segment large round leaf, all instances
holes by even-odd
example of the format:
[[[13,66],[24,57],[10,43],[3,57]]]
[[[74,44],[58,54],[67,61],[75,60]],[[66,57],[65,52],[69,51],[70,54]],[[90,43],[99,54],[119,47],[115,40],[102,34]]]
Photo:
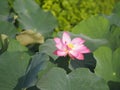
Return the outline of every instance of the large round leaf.
[[[11,37],[16,36],[14,35],[18,32],[14,26],[14,25],[8,22],[1,21],[0,24],[0,34],[5,34],[9,36],[13,36]]]
[[[120,81],[120,69],[119,71],[120,67],[120,54],[119,56],[120,52],[120,48],[118,49],[114,52],[112,52],[112,50],[110,48],[106,47],[101,47],[94,52],[94,56],[97,61],[97,65],[96,66],[95,71],[97,75],[103,78],[107,81],[111,81],[109,80],[116,81]]]
[[[53,31],[53,30],[56,26],[57,24],[55,19],[52,15],[51,13],[47,12],[45,12],[41,9],[40,8],[35,2],[34,0],[15,0],[14,7],[15,11],[18,13],[19,17],[20,24],[21,24],[24,29],[29,29],[34,30],[39,32],[45,36],[50,35],[49,33]]]
[[[51,70],[38,81],[37,86],[42,90],[69,90],[67,86],[68,83],[67,82],[66,73],[63,69],[55,68]]]
[[[9,14],[9,10],[8,1],[7,0],[3,0],[1,1],[0,2],[0,17],[4,15],[8,15]],[[0,20],[2,19],[1,17]]]
[[[101,16],[95,16],[93,17],[92,17],[88,19],[81,22],[72,29],[72,32],[75,33],[80,34],[80,33],[90,37],[93,38],[104,38],[109,29],[110,26],[108,20],[105,18]]]
[[[109,89],[106,82],[102,79],[98,77],[93,73],[91,73],[88,69],[82,68],[84,69],[80,68],[82,69],[77,69],[71,73],[69,74],[70,84],[71,90],[109,90]]]
[[[9,39],[9,43],[7,51],[11,52],[20,51],[28,51],[28,48],[27,48],[19,43],[17,40],[13,39]]]
[[[18,86],[17,88],[16,86],[18,82],[19,78],[23,76],[24,75],[29,62],[29,60],[30,58],[28,54],[21,52],[7,52],[3,53],[0,57],[0,90],[12,90],[16,87],[16,89],[14,90],[19,90]]]
[[[37,86],[38,88],[39,86],[40,90],[109,90],[107,85],[104,80],[98,77],[94,74],[89,71],[87,70],[89,69],[77,69],[69,74],[67,75],[65,71],[62,69],[58,68],[54,68],[52,69],[38,81]]]

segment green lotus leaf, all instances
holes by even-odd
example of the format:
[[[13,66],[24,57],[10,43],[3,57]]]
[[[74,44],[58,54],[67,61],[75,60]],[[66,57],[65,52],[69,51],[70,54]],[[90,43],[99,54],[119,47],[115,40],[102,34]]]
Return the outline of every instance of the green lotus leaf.
[[[27,67],[29,63],[30,56],[26,53],[20,52],[5,52],[1,55],[0,56],[0,90],[20,90],[20,87],[16,87],[19,79],[24,75]]]
[[[102,79],[96,76],[96,75],[92,73],[87,69],[83,68],[81,69],[77,69],[67,75],[65,71],[63,69],[57,68],[52,68],[49,72],[40,79],[37,84],[37,87],[41,89],[39,90],[109,90],[109,89],[105,81]]]
[[[18,32],[12,23],[10,23],[6,21],[1,21],[0,24],[0,34],[4,34],[10,36],[10,37],[14,37],[17,32]]]
[[[108,31],[110,26],[109,21],[105,18],[101,16],[94,16],[86,20],[81,21],[81,22],[72,29],[72,32],[78,34],[83,34],[89,37],[97,39],[102,38],[102,39],[105,38],[105,34],[106,35]]]
[[[18,19],[20,23],[20,25],[21,25],[23,29],[28,29],[26,30],[30,29],[34,31],[38,31],[39,32],[43,35],[45,36],[49,36],[52,34],[50,34],[57,25],[57,24],[56,20],[50,12],[44,12],[37,4],[34,0],[15,0],[14,4],[14,8],[15,10],[18,14]]]
[[[107,81],[120,81],[120,69],[119,71],[120,65],[120,54],[119,56],[120,52],[120,48],[119,48],[113,52],[112,51],[110,48],[106,47],[102,47],[98,48],[94,53],[94,56],[97,61],[97,64],[95,69],[95,73],[99,76],[103,78]]]

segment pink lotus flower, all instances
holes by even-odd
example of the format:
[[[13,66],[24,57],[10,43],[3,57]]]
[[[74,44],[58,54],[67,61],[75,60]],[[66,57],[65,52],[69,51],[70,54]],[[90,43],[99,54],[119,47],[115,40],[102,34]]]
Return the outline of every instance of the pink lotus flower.
[[[87,53],[91,52],[90,51],[83,43],[86,41],[80,38],[74,38],[72,41],[69,34],[70,33],[64,32],[62,38],[63,39],[58,38],[54,38],[54,42],[55,40],[57,50],[54,51],[54,54],[58,56],[65,56],[69,55],[72,59],[76,59],[75,58],[79,60],[84,60],[84,55],[82,54]]]

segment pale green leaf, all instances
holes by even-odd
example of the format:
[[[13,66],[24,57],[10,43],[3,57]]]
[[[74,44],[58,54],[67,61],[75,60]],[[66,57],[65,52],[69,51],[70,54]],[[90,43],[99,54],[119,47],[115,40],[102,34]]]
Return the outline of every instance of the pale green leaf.
[[[118,50],[113,53],[111,49],[107,47],[102,47],[98,48],[94,53],[94,56],[97,61],[97,65],[96,66],[95,71],[97,75],[103,78],[107,81],[111,81],[109,80],[114,81],[120,81],[120,74],[119,76],[120,71],[119,70],[120,63],[119,59],[120,61],[120,56],[118,56],[120,52],[120,50]]]
[[[15,90],[19,90],[19,87],[17,87],[16,86],[18,82],[19,78],[21,78],[25,73],[27,66],[29,62],[30,56],[28,54],[21,52],[7,52],[3,53],[0,57],[0,90],[14,90],[15,87],[17,88]]]
[[[67,75],[65,71],[62,69],[58,68],[54,68],[52,69],[38,81],[37,86],[39,88],[42,90],[109,90],[109,89],[105,81],[102,79],[98,77],[94,74],[92,73],[87,69],[77,69],[69,74]]]
[[[108,31],[110,26],[109,21],[105,18],[101,16],[94,16],[86,20],[81,21],[81,22],[72,29],[72,32],[78,34],[83,34],[87,36],[93,38],[97,38],[95,39],[100,38],[105,38],[105,34],[106,35]]]
[[[40,33],[45,36],[49,36],[52,34],[50,34],[56,26],[57,24],[56,20],[55,19],[51,13],[49,12],[45,12],[36,4],[34,0],[15,0],[14,7],[15,10],[18,14],[19,18],[18,18],[21,25],[23,29],[29,29],[40,32]]]

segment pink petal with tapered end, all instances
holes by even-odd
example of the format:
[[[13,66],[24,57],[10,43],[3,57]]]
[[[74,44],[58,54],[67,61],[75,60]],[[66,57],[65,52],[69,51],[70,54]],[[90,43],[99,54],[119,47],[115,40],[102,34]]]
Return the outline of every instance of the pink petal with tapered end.
[[[86,46],[82,44],[83,45],[79,45],[74,48],[75,51],[78,51],[82,53],[90,53],[90,51]]]
[[[55,43],[57,44],[61,43],[61,39],[59,38],[54,38]]]
[[[57,49],[54,53],[55,55],[60,56],[66,56],[68,54],[66,52],[58,50]]]
[[[62,42],[60,38],[54,38],[55,44],[56,42],[56,47],[61,50],[63,47],[63,46]]]
[[[62,44],[56,44],[56,48],[60,50],[63,50],[63,48]]]
[[[74,57],[77,59],[82,60],[84,59],[83,53],[82,55],[79,51],[70,51],[69,53]]]
[[[79,54],[76,58],[79,60],[84,60],[84,55],[80,53]]]
[[[62,40],[63,44],[67,44],[71,42],[71,40],[70,35],[66,32],[64,32],[62,38]]]
[[[81,38],[75,38],[72,40],[72,44],[82,44],[86,41]]]
[[[57,49],[62,50],[60,51],[64,51],[67,50],[67,46],[62,44],[63,43],[59,44],[56,44]]]
[[[71,57],[70,58],[74,60],[76,58],[70,53],[67,54]]]

